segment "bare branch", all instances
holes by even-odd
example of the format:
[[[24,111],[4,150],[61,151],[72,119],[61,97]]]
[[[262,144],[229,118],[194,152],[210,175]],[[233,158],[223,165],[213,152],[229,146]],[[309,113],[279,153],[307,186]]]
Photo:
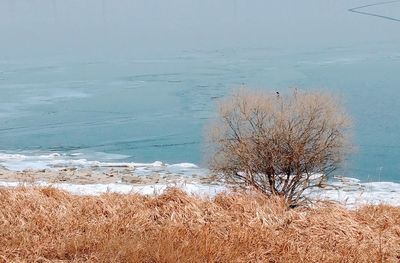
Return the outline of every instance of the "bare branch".
[[[306,189],[321,186],[321,181],[338,168],[348,151],[348,133],[350,126],[349,118],[335,98],[327,94],[319,92],[300,92],[296,91],[291,94],[277,96],[271,93],[250,91],[242,89],[220,103],[220,114],[214,123],[209,142],[213,145],[213,156],[210,167],[215,171],[246,185],[251,185],[267,195],[276,195],[285,196],[287,200],[295,205],[305,200],[303,194]]]

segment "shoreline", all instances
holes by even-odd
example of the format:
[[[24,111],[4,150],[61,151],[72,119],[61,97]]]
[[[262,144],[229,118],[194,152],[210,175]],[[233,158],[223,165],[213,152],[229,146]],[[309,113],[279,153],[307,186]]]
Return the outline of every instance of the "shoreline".
[[[67,168],[51,169],[31,169],[19,171],[14,171],[3,168],[0,168],[0,181],[10,182],[33,183],[40,181],[43,181],[49,183],[69,183],[81,185],[90,184],[140,184],[166,184],[180,182],[184,182],[206,184],[211,184],[216,181],[205,174],[191,174],[186,175],[182,173],[175,173],[152,169],[146,170],[145,174],[143,170],[136,170],[135,168],[123,167],[80,168],[74,167],[65,167]]]
[[[43,169],[32,169],[20,171],[13,171],[0,167],[0,188],[14,188],[20,186],[31,187],[52,187],[63,190],[76,195],[98,195],[110,192],[124,194],[137,193],[145,195],[156,195],[171,187],[178,187],[190,194],[214,197],[220,192],[229,191],[236,187],[205,173],[194,173],[188,174],[169,172],[165,170],[165,166],[151,167],[132,167],[121,166],[117,167],[93,167],[79,168],[75,167]],[[327,187],[306,192],[311,200],[324,200],[333,201],[351,208],[367,204],[386,204],[400,207],[400,184],[391,182],[378,182],[362,183],[358,179],[343,177],[334,177],[332,181]]]

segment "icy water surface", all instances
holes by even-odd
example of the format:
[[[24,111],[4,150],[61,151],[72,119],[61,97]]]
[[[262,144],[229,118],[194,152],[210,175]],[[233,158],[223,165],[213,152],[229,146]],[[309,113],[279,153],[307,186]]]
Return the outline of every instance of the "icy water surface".
[[[391,2],[330,0],[288,1],[202,0],[143,1],[103,0],[57,0],[39,1],[15,0],[0,2],[0,163],[26,167],[26,162],[40,167],[42,162],[66,159],[114,162],[141,162],[194,163],[203,166],[202,144],[205,125],[215,110],[215,102],[230,91],[243,85],[260,89],[285,91],[289,87],[327,89],[343,97],[356,126],[354,138],[359,150],[342,172],[347,176],[367,181],[400,181],[400,0]]]

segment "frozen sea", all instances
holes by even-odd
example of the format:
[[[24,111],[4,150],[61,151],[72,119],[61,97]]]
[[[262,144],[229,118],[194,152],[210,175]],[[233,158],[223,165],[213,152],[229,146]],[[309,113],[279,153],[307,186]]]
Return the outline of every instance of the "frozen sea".
[[[94,162],[119,163],[135,162],[192,163],[205,168],[203,146],[205,125],[215,111],[215,103],[221,97],[241,86],[285,92],[290,86],[305,89],[326,89],[341,96],[354,120],[354,142],[359,148],[340,173],[367,182],[379,181],[400,182],[400,1],[330,0],[310,0],[304,1],[282,0],[271,1],[261,0],[201,0],[142,1],[132,0],[50,0],[44,1],[15,0],[0,2],[0,164],[11,169],[42,168],[61,162],[71,165],[90,165]]]

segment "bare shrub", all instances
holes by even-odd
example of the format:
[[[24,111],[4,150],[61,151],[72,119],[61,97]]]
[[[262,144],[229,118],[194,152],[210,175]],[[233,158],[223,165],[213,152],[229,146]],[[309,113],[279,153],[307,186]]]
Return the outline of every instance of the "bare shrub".
[[[276,195],[285,197],[292,205],[296,205],[305,200],[303,193],[307,189],[318,186],[323,186],[330,174],[340,166],[350,148],[348,143],[350,123],[350,119],[336,98],[326,93],[320,92],[300,92],[296,90],[287,95],[241,89],[220,103],[219,112],[216,120],[211,127],[210,140],[213,154],[211,162],[211,169],[236,183],[253,186],[268,196]]]

